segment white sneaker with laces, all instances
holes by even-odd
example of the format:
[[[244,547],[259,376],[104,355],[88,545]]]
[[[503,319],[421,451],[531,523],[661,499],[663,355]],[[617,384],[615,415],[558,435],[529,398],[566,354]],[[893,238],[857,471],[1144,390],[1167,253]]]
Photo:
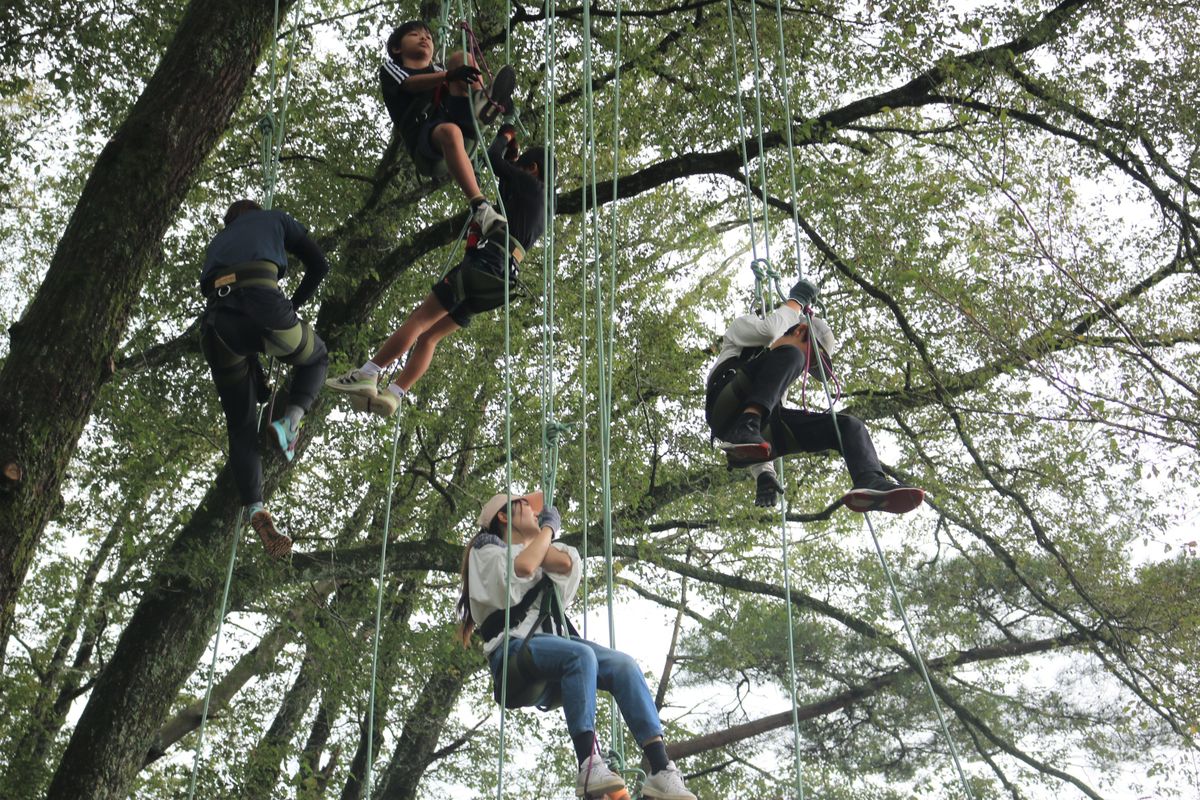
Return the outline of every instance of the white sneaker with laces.
[[[696,796],[687,789],[683,782],[681,774],[673,761],[669,761],[666,768],[649,776],[642,786],[642,797],[657,800],[697,800]]]
[[[356,368],[341,375],[327,379],[325,383],[328,388],[348,394],[374,398],[378,393],[378,379],[376,375],[370,375]]]
[[[598,755],[593,754],[581,765],[576,782],[576,797],[598,797],[604,794],[625,787],[625,782],[621,777],[610,770],[605,760]]]

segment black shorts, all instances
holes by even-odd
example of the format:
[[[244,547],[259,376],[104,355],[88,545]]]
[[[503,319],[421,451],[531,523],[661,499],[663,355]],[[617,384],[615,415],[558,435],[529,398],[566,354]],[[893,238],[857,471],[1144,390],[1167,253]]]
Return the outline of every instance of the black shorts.
[[[415,142],[409,145],[410,156],[418,156],[432,163],[442,161],[444,156],[432,141],[432,132],[437,126],[448,123],[458,125],[465,140],[475,140],[475,126],[472,120],[469,101],[466,97],[448,95],[442,99],[443,105],[435,110],[418,128]]]
[[[462,327],[468,327],[473,316],[503,306],[505,297],[505,279],[503,273],[501,247],[493,245],[484,248],[468,251],[463,260],[432,286],[432,293],[454,321]],[[510,271],[509,290],[510,300],[519,293],[515,279],[516,269]]]

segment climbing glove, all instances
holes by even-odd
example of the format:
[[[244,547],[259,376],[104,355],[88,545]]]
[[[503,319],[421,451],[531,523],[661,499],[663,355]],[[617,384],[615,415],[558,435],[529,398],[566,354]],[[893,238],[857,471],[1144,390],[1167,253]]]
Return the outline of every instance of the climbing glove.
[[[499,128],[497,135],[507,137],[507,142],[504,154],[505,160],[514,161],[518,158],[519,152],[516,130],[514,126],[506,123]]]
[[[469,84],[473,84],[481,77],[482,73],[475,67],[468,65],[462,65],[447,72],[445,78],[446,82],[455,81],[463,81]]]
[[[778,496],[782,489],[775,475],[770,472],[762,472],[757,476],[756,488],[755,505],[761,507],[774,507],[778,501]]]
[[[802,306],[808,306],[815,300],[819,293],[818,287],[810,281],[802,278],[791,287],[788,297],[798,302]]]
[[[557,537],[561,527],[561,517],[559,512],[552,504],[544,507],[538,516],[538,521],[539,529],[546,527],[550,528],[552,532],[552,539]]]

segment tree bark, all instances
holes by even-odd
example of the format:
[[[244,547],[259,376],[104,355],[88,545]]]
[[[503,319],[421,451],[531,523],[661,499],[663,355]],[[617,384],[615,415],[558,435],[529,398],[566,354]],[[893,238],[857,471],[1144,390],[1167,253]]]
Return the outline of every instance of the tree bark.
[[[270,728],[250,753],[242,786],[234,795],[241,800],[270,799],[277,796],[276,790],[283,759],[304,715],[316,697],[323,668],[320,656],[309,646],[296,678],[284,697]]]
[[[247,86],[272,23],[274,4],[265,0],[193,0],[185,10],[174,37],[144,91],[98,157],[55,252],[45,278],[19,322],[11,326],[11,348],[0,372],[0,519],[0,641],[7,641],[19,592],[45,526],[59,508],[61,483],[102,384],[113,369],[113,357],[147,272],[198,169],[224,131]]]
[[[292,782],[297,788],[297,800],[320,800],[325,797],[325,792],[339,753],[335,748],[325,768],[320,766],[320,758],[331,735],[334,722],[340,710],[342,694],[337,692],[326,692],[323,696],[299,759],[299,766]]]
[[[447,663],[432,672],[408,716],[405,726],[384,774],[380,790],[374,796],[375,800],[415,800],[420,782],[426,770],[435,757],[435,750],[448,716],[452,712],[466,680],[479,664],[475,654],[464,651],[451,652]]]

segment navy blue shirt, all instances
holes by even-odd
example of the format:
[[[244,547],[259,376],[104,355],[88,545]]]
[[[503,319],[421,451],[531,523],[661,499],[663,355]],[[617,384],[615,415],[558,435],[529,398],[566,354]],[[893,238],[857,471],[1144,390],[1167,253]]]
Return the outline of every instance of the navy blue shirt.
[[[214,237],[208,246],[201,276],[202,283],[218,270],[252,261],[269,261],[279,266],[279,277],[283,278],[287,270],[288,252],[296,254],[305,265],[304,279],[292,299],[297,306],[309,299],[330,268],[324,255],[302,225],[286,212],[275,210],[250,210],[242,213]]]
[[[492,167],[499,180],[499,193],[502,200],[510,234],[527,251],[534,245],[544,232],[545,189],[542,180],[524,169],[504,159],[504,154],[507,144],[507,138],[498,134],[487,151]]]

